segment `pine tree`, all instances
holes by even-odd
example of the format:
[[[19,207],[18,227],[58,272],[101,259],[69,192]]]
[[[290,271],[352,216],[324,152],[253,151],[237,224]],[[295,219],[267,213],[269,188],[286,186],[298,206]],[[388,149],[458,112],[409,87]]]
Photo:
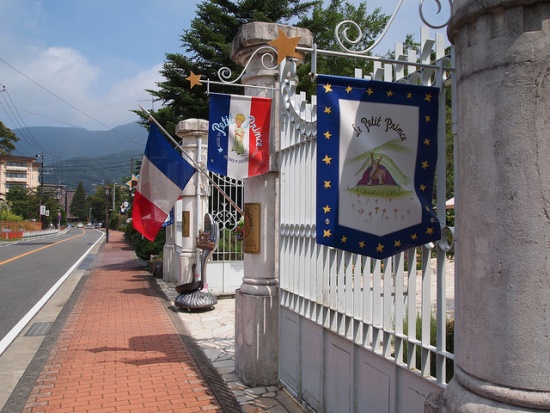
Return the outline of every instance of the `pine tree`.
[[[79,182],[72,200],[69,211],[71,215],[76,216],[79,221],[87,220],[89,210],[87,196],[82,182]]]
[[[0,157],[4,157],[8,154],[15,149],[14,143],[19,140],[15,134],[0,121]]]
[[[218,79],[218,70],[223,67],[228,67],[235,75],[243,69],[231,60],[231,42],[242,25],[254,21],[287,23],[292,19],[298,19],[304,16],[316,2],[303,2],[299,0],[282,0],[278,1],[252,0],[231,1],[227,0],[206,0],[197,5],[196,17],[192,20],[190,28],[181,35],[182,46],[186,53],[167,53],[161,73],[166,80],[157,84],[159,90],[147,90],[152,96],[167,106],[157,111],[154,117],[169,130],[174,130],[175,125],[180,119],[199,118],[207,119],[208,111],[208,100],[204,87],[190,88],[186,77],[193,73],[214,80]],[[227,88],[217,87],[216,92],[239,94],[234,88]]]

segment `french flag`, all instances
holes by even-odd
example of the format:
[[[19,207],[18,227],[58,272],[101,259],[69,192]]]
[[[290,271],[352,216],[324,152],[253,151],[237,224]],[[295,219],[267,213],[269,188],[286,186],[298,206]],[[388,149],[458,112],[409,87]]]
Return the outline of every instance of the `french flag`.
[[[209,98],[209,124],[207,169],[218,174],[238,179],[259,175],[269,171],[270,141],[269,143],[271,108],[271,98],[218,94],[210,93]]]
[[[195,172],[194,168],[184,159],[178,151],[169,144],[155,124],[151,122],[149,133],[132,207],[132,226],[147,239],[153,241],[184,188]]]

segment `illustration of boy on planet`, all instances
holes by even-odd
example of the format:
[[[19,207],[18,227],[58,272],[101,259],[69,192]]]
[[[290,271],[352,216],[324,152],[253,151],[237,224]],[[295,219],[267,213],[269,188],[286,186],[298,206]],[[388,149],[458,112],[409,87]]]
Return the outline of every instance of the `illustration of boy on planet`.
[[[235,140],[233,145],[232,150],[233,151],[240,155],[244,154],[244,141],[245,131],[242,125],[246,117],[242,114],[237,114],[235,117],[235,121],[236,125],[235,130]]]

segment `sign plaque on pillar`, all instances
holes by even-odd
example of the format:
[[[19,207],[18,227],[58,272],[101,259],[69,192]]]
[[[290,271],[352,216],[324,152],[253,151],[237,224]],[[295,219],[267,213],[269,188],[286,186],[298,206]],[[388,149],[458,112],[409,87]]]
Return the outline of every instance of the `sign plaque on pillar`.
[[[260,203],[245,203],[244,208],[244,236],[243,247],[245,253],[258,254],[260,253],[261,237],[261,218]]]
[[[182,237],[189,237],[190,235],[190,211],[182,211]]]

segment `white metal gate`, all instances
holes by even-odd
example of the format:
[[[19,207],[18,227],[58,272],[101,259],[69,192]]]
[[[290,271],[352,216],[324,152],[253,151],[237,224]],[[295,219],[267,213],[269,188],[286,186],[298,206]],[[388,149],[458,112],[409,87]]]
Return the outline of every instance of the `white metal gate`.
[[[220,238],[218,246],[214,252],[211,260],[208,265],[208,278],[210,291],[216,295],[233,295],[236,289],[240,287],[243,275],[244,261],[242,245],[243,235],[242,218],[234,206],[223,197],[217,189],[211,186],[209,200],[209,211],[219,225],[220,233]],[[244,188],[243,181],[212,173],[211,178],[231,200],[242,209],[244,201],[243,192]]]
[[[446,334],[452,312],[453,270],[446,257],[449,247],[445,239],[452,236],[452,228],[443,228],[444,239],[438,243],[411,250],[381,261],[318,245],[315,240],[316,120],[316,101],[314,95],[308,104],[305,95],[295,94],[296,63],[289,59],[281,70],[282,113],[280,159],[281,186],[280,249],[280,379],[291,391],[317,412],[423,412],[425,396],[430,392],[440,390],[448,382],[447,371],[452,369],[453,355],[446,348]],[[375,61],[371,78],[384,81],[419,84],[440,87],[440,101],[438,140],[440,161],[437,168],[437,209],[440,222],[445,224],[445,91],[444,84],[450,71],[451,59],[444,56],[444,40],[442,36],[432,41],[426,28],[422,33],[421,50],[404,55],[402,46],[397,46],[395,60]],[[436,62],[429,62],[434,53]]]

